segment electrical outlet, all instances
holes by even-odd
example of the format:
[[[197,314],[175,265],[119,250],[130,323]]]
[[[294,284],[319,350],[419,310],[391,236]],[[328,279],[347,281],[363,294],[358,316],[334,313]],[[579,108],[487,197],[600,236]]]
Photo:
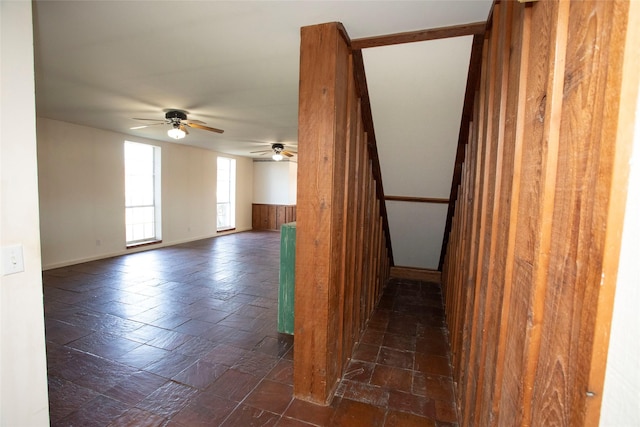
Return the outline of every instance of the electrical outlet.
[[[12,246],[2,247],[2,259],[3,275],[8,275],[25,271],[24,270],[24,266],[23,251],[22,245],[16,245]]]

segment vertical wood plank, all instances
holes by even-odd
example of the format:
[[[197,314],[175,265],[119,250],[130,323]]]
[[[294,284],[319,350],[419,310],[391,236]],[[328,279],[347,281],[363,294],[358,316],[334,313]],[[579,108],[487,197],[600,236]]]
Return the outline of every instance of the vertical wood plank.
[[[256,230],[261,229],[260,207],[260,206],[256,204],[252,204],[252,229]]]
[[[516,248],[519,253],[529,252],[521,260],[528,259],[532,261],[531,277],[524,275],[528,280],[529,295],[523,295],[527,320],[525,331],[525,357],[520,377],[527,384],[533,384],[536,375],[543,337],[541,325],[544,319],[544,299],[548,286],[547,273],[549,266],[549,252],[551,244],[550,221],[555,201],[555,193],[554,189],[557,184],[557,167],[566,52],[567,29],[569,16],[569,2],[559,2],[541,5],[534,9],[532,19],[533,26],[548,32],[547,42],[539,42],[537,37],[530,51],[537,64],[529,62],[530,66],[537,67],[539,63],[546,69],[546,73],[529,80],[528,97],[535,96],[538,101],[527,105],[526,116],[535,120],[535,124],[531,126],[530,139],[525,135],[523,145],[523,164],[533,168],[528,170],[523,167],[523,174],[530,173],[527,181],[535,180],[538,185],[528,185],[527,191],[521,190],[521,207],[525,209],[518,213],[518,222],[527,215],[527,229],[523,230],[525,238],[533,240],[534,246]],[[531,425],[534,421],[532,417],[532,405],[528,404],[533,397],[533,387],[520,388],[518,405],[522,407],[522,425]],[[528,71],[531,77],[537,75],[532,71]]]
[[[366,198],[366,176],[367,155],[366,136],[361,121],[357,134],[358,174],[356,194],[358,194],[357,207],[356,240],[357,247],[356,256],[356,270],[355,283],[359,285],[355,287],[354,298],[354,329],[358,335],[362,330],[364,326],[361,320],[361,307],[360,303],[362,296],[362,289],[365,282],[364,262],[365,220]],[[358,105],[358,115],[361,116],[360,102]]]
[[[508,231],[500,241],[497,250],[498,273],[497,282],[504,283],[499,311],[498,325],[499,329],[497,346],[495,350],[495,361],[486,361],[496,367],[495,378],[492,382],[491,398],[491,417],[496,424],[500,424],[499,406],[505,369],[505,356],[506,340],[510,338],[507,334],[507,330],[513,281],[507,279],[513,276],[514,251],[516,231],[515,223],[517,217],[522,165],[522,144],[524,129],[524,115],[526,99],[528,60],[528,50],[531,33],[531,8],[523,5],[517,5],[513,17],[513,36],[510,50],[513,55],[509,65],[509,79],[511,83],[507,97],[507,116],[505,126],[505,141],[513,141],[513,145],[506,143],[504,156],[506,165],[502,173],[503,189],[503,199],[509,201],[508,206],[500,208],[500,228]]]
[[[514,2],[504,2],[498,11],[494,9],[493,20],[499,22],[494,35],[497,42],[495,54],[494,90],[493,109],[491,118],[493,131],[489,143],[492,147],[490,166],[492,170],[490,177],[489,188],[488,208],[491,212],[485,246],[486,254],[483,263],[481,282],[485,292],[479,303],[482,332],[478,362],[480,367],[478,378],[478,392],[476,398],[476,413],[479,420],[488,419],[491,415],[491,394],[496,366],[492,362],[494,352],[498,344],[498,326],[497,322],[502,303],[502,282],[495,279],[502,274],[496,247],[504,240],[507,229],[499,227],[500,217],[509,206],[509,199],[503,196],[503,169],[510,168],[505,164],[505,126],[507,110],[506,104],[509,91],[508,69],[510,58],[511,24]]]
[[[275,228],[276,230],[280,230],[282,225],[286,222],[286,207],[283,205],[280,205],[276,206],[276,221]]]
[[[344,360],[350,356],[353,344],[356,338],[353,328],[353,307],[355,252],[355,216],[356,212],[355,203],[356,194],[355,190],[356,144],[357,128],[359,121],[357,115],[357,106],[358,102],[354,79],[348,78],[346,106],[346,130],[345,169],[343,185],[345,189],[343,205],[344,214],[343,231],[344,238],[342,251],[344,255],[341,268],[342,295],[338,313],[341,324],[340,329],[343,331],[338,353],[339,360]],[[347,76],[353,76],[353,67],[351,55],[349,58]]]
[[[275,205],[263,205],[263,208],[266,213],[264,215],[264,219],[265,223],[264,228],[268,230],[276,230],[276,215],[277,209]]]
[[[614,3],[611,28],[615,28],[610,44],[616,57],[607,61],[608,68],[606,86],[616,88],[619,83],[619,104],[615,105],[616,93],[608,99],[603,119],[606,124],[602,137],[603,141],[616,141],[612,166],[611,191],[608,209],[601,278],[594,324],[592,357],[588,377],[588,389],[594,393],[585,402],[585,427],[597,427],[602,403],[604,377],[606,366],[614,298],[617,279],[622,227],[624,222],[629,176],[631,152],[636,124],[636,112],[640,86],[640,4],[636,2],[623,2]],[[621,52],[625,52],[622,59],[618,56]],[[626,33],[620,30],[626,28]]]
[[[620,96],[619,74],[622,67],[622,51],[623,37],[614,24],[615,8],[624,4],[612,2],[588,1],[577,5],[572,5],[569,14],[565,82],[562,94],[562,113],[560,127],[558,158],[558,174],[552,218],[548,276],[549,283],[544,296],[545,317],[540,329],[542,338],[532,403],[532,418],[545,423],[584,423],[587,392],[602,396],[602,388],[589,383],[589,367],[591,362],[598,295],[602,282],[604,245],[606,234],[593,231],[606,229],[615,145],[609,142],[614,138],[617,120],[609,111],[618,104]],[[606,81],[612,82],[605,91],[598,88]],[[565,331],[558,335],[557,330]]]
[[[364,219],[363,224],[364,228],[363,235],[364,236],[363,243],[363,282],[361,288],[362,292],[360,296],[360,325],[364,325],[366,321],[367,311],[367,307],[366,303],[370,287],[371,279],[370,258],[371,260],[371,230],[373,218],[372,217],[372,195],[374,190],[371,166],[371,161],[368,159],[366,167],[364,201]]]
[[[472,349],[476,343],[473,338],[473,308],[476,297],[476,268],[480,252],[475,243],[481,241],[481,223],[482,219],[481,202],[482,179],[484,175],[485,147],[480,136],[485,134],[486,118],[486,92],[483,88],[487,85],[488,76],[487,69],[481,72],[479,96],[475,100],[477,113],[476,126],[473,130],[475,136],[472,141],[475,145],[474,150],[477,156],[473,164],[474,170],[472,197],[473,203],[471,207],[471,237],[473,244],[469,244],[469,254],[468,263],[465,268],[464,286],[465,290],[465,309],[463,325],[461,356],[459,364],[460,376],[466,384],[469,381],[474,381],[470,367],[470,359]],[[460,407],[466,407],[468,402],[475,390],[472,384],[468,388],[459,390],[460,398]],[[483,51],[483,64],[487,61],[489,49],[489,41],[485,39]],[[466,411],[464,417],[472,416],[472,411]],[[468,418],[462,422],[468,422]]]
[[[487,95],[480,107],[484,117],[481,137],[483,154],[480,166],[481,170],[477,206],[479,217],[477,256],[476,264],[470,267],[475,268],[474,279],[474,298],[472,302],[470,347],[467,378],[471,385],[467,389],[464,406],[466,408],[464,422],[472,425],[476,424],[477,413],[478,389],[482,386],[483,368],[480,364],[480,352],[483,344],[484,322],[484,303],[487,295],[486,264],[490,262],[488,253],[490,248],[494,193],[492,189],[495,177],[495,169],[496,145],[492,143],[496,133],[494,116],[496,112],[496,81],[499,72],[497,68],[499,36],[498,27],[489,31],[488,48],[485,58],[486,68],[483,72],[481,88]],[[493,11],[493,20],[499,20],[502,14],[503,4],[495,4]]]

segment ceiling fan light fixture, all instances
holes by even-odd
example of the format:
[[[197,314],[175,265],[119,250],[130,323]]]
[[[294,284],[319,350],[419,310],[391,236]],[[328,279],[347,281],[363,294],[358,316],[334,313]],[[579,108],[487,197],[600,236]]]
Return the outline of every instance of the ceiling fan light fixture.
[[[284,145],[280,143],[276,143],[272,144],[272,149],[274,152],[273,156],[272,154],[272,159],[275,161],[281,161],[283,158],[282,152],[284,149]]]
[[[178,127],[175,127],[167,131],[168,136],[176,140],[184,138],[186,134],[183,130]]]

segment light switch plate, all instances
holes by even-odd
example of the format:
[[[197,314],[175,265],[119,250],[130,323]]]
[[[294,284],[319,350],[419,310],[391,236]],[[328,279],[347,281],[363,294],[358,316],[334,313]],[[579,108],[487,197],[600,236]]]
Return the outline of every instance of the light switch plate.
[[[15,245],[11,246],[7,246],[2,248],[2,274],[6,276],[12,274],[22,272],[24,271],[23,249],[22,245]]]

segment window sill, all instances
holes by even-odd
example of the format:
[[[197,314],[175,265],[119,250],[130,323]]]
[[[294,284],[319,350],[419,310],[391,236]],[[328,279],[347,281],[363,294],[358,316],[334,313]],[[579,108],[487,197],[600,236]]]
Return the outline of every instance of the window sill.
[[[126,246],[126,249],[132,249],[141,247],[146,246],[158,244],[162,243],[162,240],[155,240],[151,241],[143,242],[131,244]]]
[[[235,227],[231,228],[221,229],[217,230],[217,233],[229,232],[230,231],[234,231],[237,229]]]

